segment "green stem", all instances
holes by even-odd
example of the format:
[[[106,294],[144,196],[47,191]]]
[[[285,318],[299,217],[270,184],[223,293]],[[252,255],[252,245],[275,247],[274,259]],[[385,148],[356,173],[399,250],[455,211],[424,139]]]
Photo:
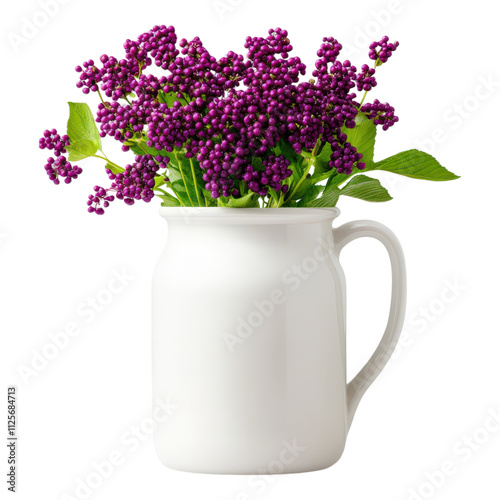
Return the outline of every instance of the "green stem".
[[[100,99],[102,103],[106,106],[105,101],[104,101],[101,93],[99,89],[97,89],[98,94]]]
[[[284,199],[284,195],[282,191],[281,190],[280,195],[277,207],[278,209],[282,204],[283,206]]]
[[[112,166],[113,166],[121,170],[124,170],[123,167],[121,167],[115,163],[109,160],[103,153],[104,156],[96,155],[91,155],[94,157],[99,158],[106,161],[106,162]]]
[[[176,159],[179,170],[186,190],[186,192],[191,203],[191,206],[195,206],[192,200],[188,189],[187,184],[183,171],[182,167],[182,163],[179,160],[177,153],[174,150],[174,155]]]
[[[375,61],[374,65],[374,69],[375,69],[379,66],[383,64],[382,63],[378,57],[378,53],[381,51],[377,52],[377,58]],[[362,99],[359,106],[358,110],[360,109],[367,95],[368,91],[365,91]]]
[[[365,91],[362,99],[359,105],[358,111],[362,106],[364,101],[367,95],[368,91]]]
[[[200,193],[199,193],[197,181],[195,173],[193,160],[191,157],[189,160],[190,162],[192,175],[196,193],[198,202],[198,206],[202,206],[202,203],[200,197]]]
[[[301,178],[295,187],[292,191],[288,199],[291,200],[304,180],[306,179],[309,172],[313,164],[315,158],[320,147],[321,141],[320,142],[321,136],[317,141],[315,146],[311,154],[311,156],[308,160],[308,164]]]
[[[142,145],[143,141],[141,139],[140,141],[136,141],[137,146],[146,154],[148,154],[148,153],[144,148]]]
[[[142,138],[138,140],[134,139],[136,138],[133,138],[129,139],[130,142],[134,142],[144,153],[145,155],[149,154],[147,151],[143,146],[143,144],[144,142]]]

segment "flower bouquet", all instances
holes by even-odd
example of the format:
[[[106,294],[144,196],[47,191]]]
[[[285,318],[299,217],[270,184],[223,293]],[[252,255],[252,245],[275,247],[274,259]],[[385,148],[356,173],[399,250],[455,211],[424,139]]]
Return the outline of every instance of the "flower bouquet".
[[[84,94],[97,93],[100,99],[95,117],[87,104],[69,102],[70,114],[65,135],[58,134],[56,129],[45,131],[39,145],[54,152],[44,167],[54,184],[69,183],[82,173],[82,168],[74,163],[93,156],[103,160],[111,184],[107,187],[95,186],[87,202],[89,212],[101,215],[113,200],[119,199],[132,206],[138,199],[149,203],[156,195],[164,207],[335,207],[341,195],[377,202],[390,200],[391,196],[378,180],[364,173],[375,170],[382,170],[419,179],[442,181],[458,178],[428,154],[412,149],[379,161],[374,161],[374,146],[377,127],[385,131],[399,121],[393,106],[378,100],[366,102],[367,93],[377,85],[378,68],[387,62],[399,45],[385,37],[370,45],[368,55],[373,65],[363,64],[359,70],[349,61],[338,61],[342,45],[332,37],[323,38],[311,76],[306,78],[306,67],[299,57],[291,57],[292,47],[286,29],[270,29],[267,37],[247,37],[245,42],[246,56],[232,51],[220,58],[214,57],[197,37],[190,41],[178,38],[174,27],[156,26],[136,40],[126,40],[124,59],[102,54],[99,65],[90,59],[75,69],[80,75],[77,84]],[[134,156],[124,167],[105,156],[101,140],[107,136],[121,142],[123,152],[131,151]]]

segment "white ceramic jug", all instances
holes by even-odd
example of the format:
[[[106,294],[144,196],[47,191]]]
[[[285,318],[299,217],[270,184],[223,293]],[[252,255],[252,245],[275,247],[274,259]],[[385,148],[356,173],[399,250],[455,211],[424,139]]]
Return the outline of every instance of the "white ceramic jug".
[[[388,361],[398,339],[404,319],[406,288],[404,257],[399,242],[389,228],[372,221],[355,221],[332,230],[332,222],[340,214],[337,208],[288,208],[266,209],[210,208],[161,208],[160,213],[168,222],[167,243],[155,270],[153,284],[153,401],[169,401],[174,409],[168,417],[157,422],[154,437],[157,452],[162,462],[172,469],[204,473],[258,474],[304,472],[329,467],[340,458],[354,413],[361,397]],[[387,328],[373,356],[351,382],[346,382],[345,281],[338,255],[347,243],[364,235],[375,238],[384,244],[389,254],[392,268],[392,297]]]

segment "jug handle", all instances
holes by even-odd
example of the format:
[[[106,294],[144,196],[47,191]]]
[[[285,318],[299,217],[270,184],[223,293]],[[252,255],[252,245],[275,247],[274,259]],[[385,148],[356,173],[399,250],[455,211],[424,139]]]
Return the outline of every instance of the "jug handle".
[[[364,237],[371,237],[376,239],[384,245],[389,255],[392,274],[392,290],[389,317],[386,328],[381,340],[372,356],[360,371],[347,385],[347,430],[351,425],[354,414],[363,395],[386,365],[396,346],[403,326],[406,304],[406,272],[404,255],[400,243],[392,231],[378,222],[366,220],[360,220],[347,223],[333,230],[334,234],[334,251],[338,258],[342,249],[353,240]]]

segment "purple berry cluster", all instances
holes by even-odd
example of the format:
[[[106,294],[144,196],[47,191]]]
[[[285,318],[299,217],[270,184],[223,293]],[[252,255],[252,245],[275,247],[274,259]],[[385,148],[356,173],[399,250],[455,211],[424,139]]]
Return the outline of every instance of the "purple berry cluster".
[[[69,146],[69,137],[66,135],[60,136],[55,128],[51,130],[45,130],[42,137],[39,141],[39,145],[40,149],[46,149],[53,150],[54,156],[58,157],[62,154],[67,152],[66,147]]]
[[[45,169],[50,179],[57,185],[60,183],[60,177],[63,178],[65,183],[68,184],[73,180],[77,179],[80,174],[82,173],[82,169],[76,165],[73,165],[63,156],[56,157],[58,158],[49,157],[45,166]]]
[[[155,177],[160,168],[166,168],[168,162],[168,158],[161,157],[155,158],[151,155],[135,156],[135,162],[131,165],[127,165],[125,169],[122,173],[115,174],[108,170],[107,172],[110,179],[114,181],[111,186],[110,190],[114,190],[118,199],[124,200],[126,204],[133,205],[135,200],[151,201],[154,195],[153,189],[155,185]]]
[[[124,45],[127,60],[133,61],[136,60],[141,68],[144,66],[150,66],[154,60],[155,65],[165,70],[167,69],[169,65],[176,57],[180,53],[176,47],[177,37],[175,33],[175,29],[171,26],[167,27],[163,26],[155,26],[153,29],[139,36],[138,41],[127,40]]]
[[[105,213],[104,208],[108,207],[110,202],[114,201],[114,196],[109,194],[108,195],[108,190],[99,186],[94,186],[94,193],[89,195],[87,203],[89,213],[95,213],[98,215],[102,215]]]
[[[369,57],[371,60],[380,61],[380,63],[386,63],[393,53],[397,48],[399,46],[399,42],[389,43],[389,38],[385,35],[380,41],[371,43],[369,47]]]
[[[340,134],[339,138],[339,142],[332,144],[332,153],[329,165],[332,168],[337,169],[338,173],[347,174],[352,173],[353,166],[356,165],[359,170],[365,169],[365,163],[361,163],[362,154],[358,153],[356,147],[347,142],[347,136],[344,134]]]
[[[124,171],[116,174],[108,168],[106,170],[109,178],[113,181],[110,187],[106,189],[99,186],[94,186],[94,194],[90,195],[87,203],[89,212],[100,215],[104,214],[104,211],[115,198],[122,200],[128,205],[133,205],[136,200],[142,200],[149,203],[154,196],[153,189],[155,185],[155,177],[160,168],[166,169],[170,158],[159,156],[155,157],[148,155],[135,156],[135,162],[131,165],[127,165]]]
[[[252,165],[248,165],[243,176],[243,180],[247,182],[251,192],[257,193],[261,196],[268,195],[268,188],[272,189],[278,193],[282,192],[286,194],[290,186],[281,183],[293,174],[292,170],[288,168],[291,163],[281,155],[279,156],[271,155],[263,160],[263,170],[255,170]]]
[[[65,183],[68,184],[82,173],[82,169],[76,165],[71,164],[64,155],[67,151],[65,146],[69,146],[69,137],[66,135],[60,136],[55,129],[50,130],[45,130],[39,141],[39,148],[52,150],[55,157],[49,157],[45,166],[46,173],[49,177],[56,185],[60,184],[60,177],[63,178]]]
[[[338,60],[343,46],[333,37],[323,37],[311,79],[300,81],[307,71],[300,58],[291,56],[292,47],[287,31],[280,28],[270,29],[266,37],[247,37],[244,44],[247,56],[231,51],[219,59],[213,56],[198,37],[179,40],[173,26],[154,26],[151,30],[124,44],[125,56],[121,59],[106,54],[101,56],[97,64],[91,59],[76,67],[79,77],[77,85],[85,94],[96,91],[101,99],[96,115],[101,137],[109,136],[120,142],[124,151],[133,150],[136,155],[135,162],[119,173],[107,172],[112,184],[108,189],[97,186],[88,201],[89,211],[100,215],[115,197],[130,205],[137,200],[150,201],[155,193],[155,178],[168,176],[168,160],[177,168],[175,157],[188,158],[203,182],[199,187],[208,204],[215,204],[218,198],[243,197],[250,191],[262,197],[270,196],[272,191],[286,195],[293,172],[292,157],[279,148],[280,141],[287,141],[296,155],[306,153],[313,156],[327,144],[331,147],[329,167],[339,173],[350,175],[354,168],[363,169],[362,155],[348,141],[343,129],[354,129],[356,116],[361,112],[385,131],[398,120],[391,105],[377,102],[362,105],[365,99],[358,100],[356,92],[367,92],[377,85],[374,69],[362,64],[360,71],[349,61]],[[370,45],[369,59],[375,60],[375,67],[386,62],[399,45],[386,37]],[[48,162],[48,172],[54,182],[62,175],[68,183],[82,171],[63,160]],[[69,143],[67,136],[60,137],[55,130],[45,132],[39,147],[53,150],[57,158]],[[146,72],[147,68],[154,65],[163,71],[163,76]]]
[[[400,120],[394,113],[394,107],[393,107],[387,103],[382,103],[376,99],[372,103],[368,103],[364,105],[360,108],[360,111],[366,114],[369,119],[374,121],[375,125],[381,125],[383,130],[386,131],[397,122]]]
[[[361,68],[361,72],[356,76],[357,90],[359,91],[363,91],[367,92],[377,85],[376,79],[373,75],[375,74],[375,69],[369,67],[365,63]]]

